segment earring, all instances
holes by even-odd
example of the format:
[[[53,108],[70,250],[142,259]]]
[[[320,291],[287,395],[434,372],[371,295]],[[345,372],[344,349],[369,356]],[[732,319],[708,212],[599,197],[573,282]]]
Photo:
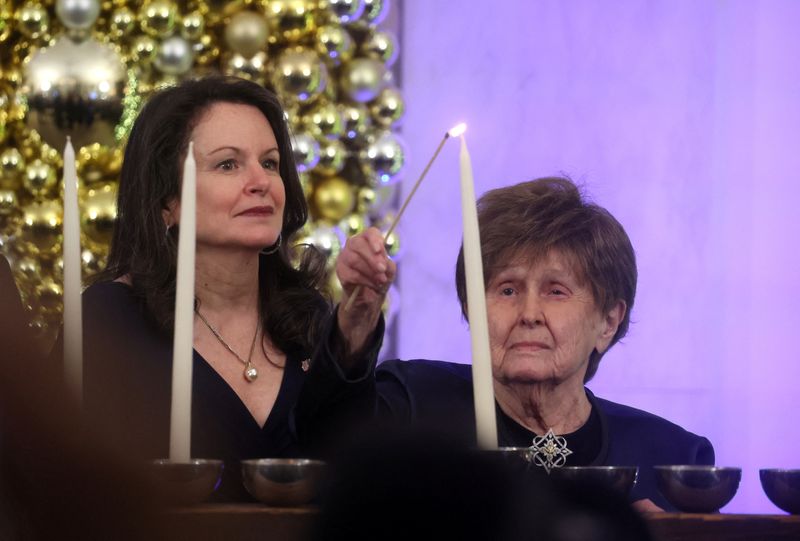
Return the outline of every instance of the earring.
[[[275,244],[269,247],[262,249],[260,253],[263,255],[271,255],[277,252],[281,245],[282,237],[282,233],[279,233],[279,236]]]
[[[172,226],[172,224],[167,224],[166,227],[165,232],[165,236],[167,237],[169,236],[169,232]]]

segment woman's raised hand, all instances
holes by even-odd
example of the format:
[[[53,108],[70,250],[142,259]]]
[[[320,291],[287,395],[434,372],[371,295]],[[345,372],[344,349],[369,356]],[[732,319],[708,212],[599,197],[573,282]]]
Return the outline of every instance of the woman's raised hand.
[[[343,292],[338,313],[338,326],[345,340],[346,354],[350,356],[360,351],[364,346],[377,325],[386,293],[396,275],[396,265],[388,256],[385,248],[383,236],[377,228],[372,227],[348,239],[336,262],[336,272],[342,287]]]

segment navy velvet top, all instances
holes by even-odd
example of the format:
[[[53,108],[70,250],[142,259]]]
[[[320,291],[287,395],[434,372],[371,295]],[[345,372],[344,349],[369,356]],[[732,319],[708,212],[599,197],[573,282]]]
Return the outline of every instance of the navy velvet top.
[[[666,510],[675,510],[658,491],[652,466],[675,464],[714,464],[714,450],[709,440],[691,433],[677,425],[647,412],[598,398],[587,389],[587,396],[599,421],[599,430],[595,431],[598,441],[589,446],[594,450],[590,455],[583,453],[568,456],[566,465],[639,465],[638,480],[630,496],[631,501],[647,498]],[[378,416],[407,422],[437,427],[474,444],[476,440],[471,366],[440,361],[421,360],[403,361],[387,361],[377,367],[376,375]],[[497,411],[499,446],[530,446],[535,435],[506,415],[498,406]]]

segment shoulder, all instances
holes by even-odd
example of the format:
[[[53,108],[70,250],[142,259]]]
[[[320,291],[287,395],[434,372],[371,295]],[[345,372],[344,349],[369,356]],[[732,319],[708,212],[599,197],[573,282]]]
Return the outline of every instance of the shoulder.
[[[111,330],[116,327],[120,327],[150,329],[151,325],[147,317],[143,300],[138,297],[131,286],[117,281],[99,282],[92,285],[83,292],[82,301],[86,325],[90,328]]]
[[[405,360],[394,359],[381,363],[376,370],[377,375],[392,376],[406,380],[427,379],[449,379],[471,383],[472,378],[470,365],[444,361],[428,360],[423,359]]]
[[[667,460],[671,457],[684,463],[714,463],[713,447],[708,439],[693,433],[668,420],[643,410],[595,397],[590,393],[591,399],[604,415],[608,427],[609,437],[613,445],[623,445],[631,449],[642,449],[655,456],[660,456],[660,460]]]
[[[88,316],[95,314],[104,316],[110,313],[116,313],[127,308],[132,308],[139,304],[136,300],[134,292],[131,286],[121,282],[113,281],[107,282],[99,282],[90,286],[83,292],[82,299],[83,307]]]
[[[406,361],[396,360],[387,361],[379,365],[376,371],[376,380],[379,391],[383,396],[391,389],[397,390],[402,389],[404,394],[408,394],[426,402],[431,402],[454,400],[462,398],[471,400],[472,394],[472,384],[471,365],[450,362],[418,359]]]

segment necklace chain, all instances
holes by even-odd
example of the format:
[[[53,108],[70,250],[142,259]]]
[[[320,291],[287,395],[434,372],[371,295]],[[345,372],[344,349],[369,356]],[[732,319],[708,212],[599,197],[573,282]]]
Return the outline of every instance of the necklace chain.
[[[244,370],[243,375],[247,382],[253,382],[258,376],[258,371],[252,364],[252,357],[257,339],[258,336],[259,326],[257,325],[256,329],[250,349],[247,360],[243,359],[223,338],[219,332],[213,327],[201,313],[197,307],[195,307],[195,312],[201,320],[221,344],[244,365]]]

